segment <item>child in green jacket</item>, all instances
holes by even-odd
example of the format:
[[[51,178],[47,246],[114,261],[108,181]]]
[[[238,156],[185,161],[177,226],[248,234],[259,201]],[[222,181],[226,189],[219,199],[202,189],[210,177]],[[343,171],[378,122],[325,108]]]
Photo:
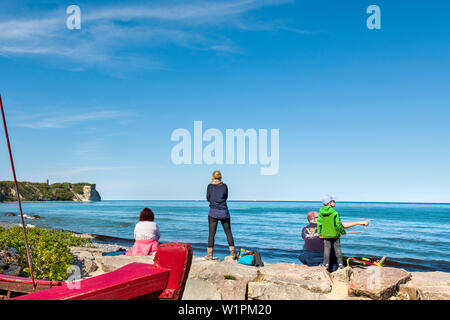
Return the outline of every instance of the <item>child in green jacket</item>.
[[[317,232],[324,241],[324,256],[323,265],[328,271],[330,263],[330,259],[331,247],[333,247],[335,252],[339,268],[343,268],[343,258],[340,243],[340,235],[346,233],[345,229],[340,220],[338,212],[334,209],[335,205],[335,201],[332,196],[326,195],[322,200],[323,205],[325,206],[320,209],[317,221]]]

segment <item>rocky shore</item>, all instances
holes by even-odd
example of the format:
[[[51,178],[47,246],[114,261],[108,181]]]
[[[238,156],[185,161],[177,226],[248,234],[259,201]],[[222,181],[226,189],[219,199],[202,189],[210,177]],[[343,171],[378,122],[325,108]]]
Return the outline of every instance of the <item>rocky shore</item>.
[[[443,272],[408,272],[404,269],[385,267],[381,268],[373,266],[364,269],[349,267],[330,273],[320,267],[309,267],[304,265],[283,263],[270,264],[266,263],[264,267],[245,266],[234,261],[228,256],[223,260],[216,260],[208,261],[201,257],[194,257],[183,297],[183,300],[349,300],[450,300],[450,274]],[[149,256],[128,257],[124,255],[116,256],[102,256],[102,252],[119,250],[120,246],[95,243],[92,248],[78,247],[70,248],[75,259],[74,263],[80,267],[82,278],[90,277],[115,270],[131,262],[153,263],[153,257]]]
[[[242,265],[233,260],[229,256],[222,260],[217,259],[210,261],[194,256],[182,300],[450,300],[450,273],[442,272],[409,272],[400,268],[370,266],[366,268],[346,268],[330,273],[321,267],[310,267],[298,264],[280,263],[271,264],[267,263],[262,267],[257,267]],[[88,247],[71,247],[70,250],[74,260],[73,264],[79,267],[81,279],[92,277],[113,271],[132,262],[153,263],[153,256],[141,256],[129,257],[124,255],[112,256],[103,256],[102,253],[126,249],[130,247],[114,244],[97,243],[95,235],[85,234],[78,234],[78,236],[89,238],[93,241]],[[0,273],[12,275],[19,275],[18,258],[14,251],[0,251]]]

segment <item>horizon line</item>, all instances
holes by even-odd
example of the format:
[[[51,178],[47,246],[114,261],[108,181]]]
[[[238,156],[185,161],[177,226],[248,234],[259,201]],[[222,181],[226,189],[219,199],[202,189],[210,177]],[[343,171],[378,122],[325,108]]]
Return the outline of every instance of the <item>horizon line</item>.
[[[336,203],[383,203],[406,204],[450,204],[450,202],[428,202],[424,201],[424,202],[419,201],[415,202],[403,201],[368,201],[346,200],[338,201]],[[103,199],[100,201],[197,201],[195,202],[201,201],[208,202],[204,199],[183,199],[179,200],[169,199]],[[313,203],[322,202],[319,200],[227,200],[227,202],[308,202]]]

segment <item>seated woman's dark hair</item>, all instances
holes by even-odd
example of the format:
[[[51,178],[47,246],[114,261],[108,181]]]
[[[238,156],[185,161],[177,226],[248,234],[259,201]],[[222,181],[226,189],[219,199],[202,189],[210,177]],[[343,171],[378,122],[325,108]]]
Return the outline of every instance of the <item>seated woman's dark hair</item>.
[[[144,208],[140,213],[139,221],[154,221],[154,214],[151,209],[147,208]]]

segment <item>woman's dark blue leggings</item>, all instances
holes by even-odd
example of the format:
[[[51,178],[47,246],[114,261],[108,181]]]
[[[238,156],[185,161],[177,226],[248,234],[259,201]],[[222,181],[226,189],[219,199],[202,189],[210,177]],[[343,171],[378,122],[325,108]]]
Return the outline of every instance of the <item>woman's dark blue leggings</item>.
[[[224,219],[219,219],[209,216],[208,215],[209,230],[208,247],[212,248],[214,245],[215,236],[218,222],[220,221],[221,223],[227,238],[228,244],[230,246],[234,246],[234,241],[231,230],[230,222],[230,218]]]

